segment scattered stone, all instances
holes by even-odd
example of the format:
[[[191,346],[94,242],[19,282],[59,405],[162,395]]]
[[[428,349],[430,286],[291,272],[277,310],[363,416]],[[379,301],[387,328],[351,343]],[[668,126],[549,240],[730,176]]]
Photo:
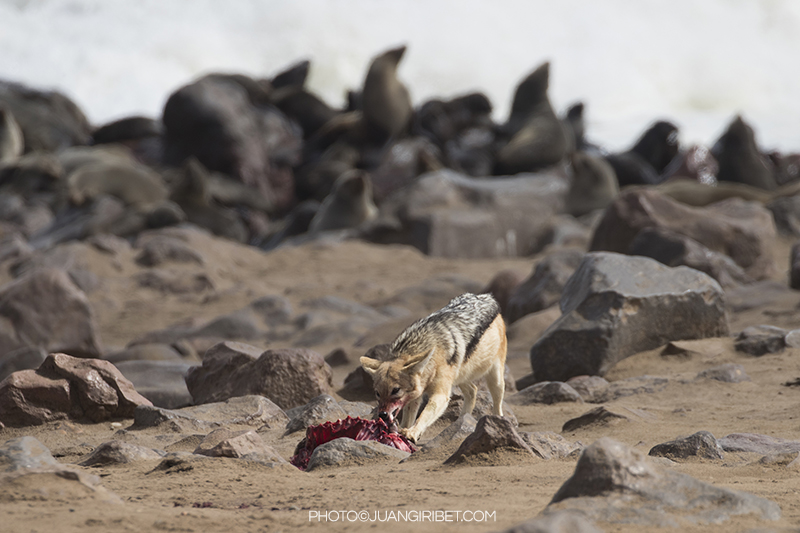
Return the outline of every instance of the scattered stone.
[[[293,349],[267,350],[257,357],[253,355],[254,348],[238,343],[223,342],[206,351],[202,366],[191,368],[187,374],[186,383],[195,404],[200,404],[224,400],[232,397],[253,394],[262,394],[284,409],[306,404],[318,395],[332,393],[332,376],[331,369],[319,354],[307,349]]]
[[[435,437],[425,443],[415,452],[402,462],[421,460],[436,460],[443,461],[453,454],[467,437],[476,430],[477,420],[471,415],[463,415],[458,418],[443,430]]]
[[[787,453],[772,453],[764,456],[754,463],[762,466],[779,467],[788,467],[797,462],[798,458],[800,458],[800,452],[789,452]]]
[[[5,353],[24,346],[37,346],[49,352],[64,352],[83,357],[98,357],[101,353],[99,336],[93,310],[84,292],[80,290],[65,271],[44,268],[35,270],[19,279],[0,288],[0,319],[5,323],[0,333],[0,353]]]
[[[800,441],[794,441],[765,435],[746,433],[734,433],[717,440],[719,444],[725,452],[751,452],[766,455],[776,453],[789,453],[800,452]]]
[[[592,376],[585,375],[572,377],[565,383],[572,387],[582,397],[585,402],[594,403],[602,403],[606,392],[610,385],[608,381],[599,376]]]
[[[602,533],[602,531],[586,518],[581,512],[567,511],[550,512],[545,515],[529,520],[505,530],[501,533]]]
[[[136,246],[142,250],[135,258],[135,262],[140,265],[146,267],[160,266],[167,262],[192,263],[203,265],[205,261],[200,253],[193,249],[185,242],[177,238],[164,235],[156,235],[154,236],[147,236],[142,244]]]
[[[761,356],[766,354],[782,352],[786,346],[785,338],[788,332],[782,328],[766,325],[746,327],[736,338],[735,347],[736,350],[754,356]]]
[[[612,401],[621,398],[634,395],[648,393],[655,393],[661,391],[667,386],[668,382],[667,378],[644,375],[611,382],[608,387],[602,393],[598,392],[596,399],[597,403],[603,403]]]
[[[84,460],[79,463],[82,466],[103,466],[113,464],[124,464],[144,460],[148,460],[161,459],[165,454],[165,452],[144,447],[117,440],[113,440],[104,443],[96,447]]]
[[[526,452],[535,457],[541,457],[524,440],[516,430],[511,422],[503,417],[492,415],[485,415],[478,420],[475,431],[466,438],[455,453],[446,460],[444,464],[456,464],[471,456],[490,452],[501,448],[508,449],[516,449]]]
[[[545,459],[574,457],[578,453],[585,447],[578,442],[572,443],[557,433],[546,431],[544,432],[525,432],[519,433],[529,446]]]
[[[220,428],[208,434],[194,451],[195,454],[217,457],[245,458],[253,455],[263,458],[268,458],[268,462],[285,463],[287,462],[273,449],[264,442],[259,434],[252,430],[237,431],[226,428]]]
[[[327,394],[323,394],[313,399],[306,405],[291,410],[286,414],[291,418],[286,427],[285,436],[298,431],[305,431],[308,426],[321,424],[328,421],[334,421],[346,418],[348,414],[337,402],[333,397]],[[299,411],[294,414],[295,410]]]
[[[95,422],[116,418],[129,418],[133,416],[134,410],[139,405],[152,406],[151,402],[136,392],[134,386],[109,362],[96,359],[78,359],[65,354],[50,354],[37,370],[26,370],[13,373],[0,384],[0,422],[8,426],[38,425],[49,421],[70,418],[77,419],[88,418]]]
[[[596,229],[589,250],[594,251],[604,251],[627,253],[639,232],[647,228],[663,228],[692,239],[713,251],[727,255],[752,278],[758,280],[768,278],[776,272],[776,266],[772,251],[776,241],[776,232],[771,212],[758,203],[745,201],[740,198],[730,198],[702,208],[694,207],[678,202],[652,189],[634,188],[622,192],[607,209]]]
[[[175,409],[192,405],[192,398],[186,386],[185,377],[190,368],[197,365],[178,361],[145,361],[125,361],[115,364],[120,372],[133,383],[139,393],[152,402],[154,406],[169,409]]]
[[[229,398],[226,402],[211,403],[173,410],[164,409],[155,407],[139,407],[134,413],[134,424],[131,429],[140,429],[158,426],[166,422],[173,422],[172,426],[178,426],[185,425],[188,429],[197,428],[201,430],[205,430],[227,425],[236,425],[266,426],[270,428],[276,428],[283,427],[288,421],[287,415],[276,405],[265,397],[256,395]]]
[[[706,459],[723,459],[723,451],[717,441],[711,433],[707,431],[700,431],[688,437],[676,439],[665,443],[659,444],[650,449],[648,455],[653,456],[666,457],[673,460],[680,459],[686,459],[690,457],[698,457]]]
[[[545,381],[530,386],[506,398],[509,403],[517,405],[547,404],[549,405],[564,402],[574,402],[583,403],[582,397],[576,390],[566,383],[555,381]]]
[[[509,324],[514,322],[526,315],[540,311],[558,303],[565,285],[582,261],[584,253],[578,250],[570,249],[564,249],[549,255],[537,264],[530,276],[518,286],[511,296],[508,303],[508,311],[504,315]]]
[[[586,254],[581,264],[565,286],[560,303],[562,315],[530,350],[531,367],[538,380],[563,381],[578,375],[603,375],[619,361],[636,353],[655,348],[674,340],[725,336],[728,332],[724,294],[718,283],[703,273],[685,267],[669,268],[651,259],[603,252]]]
[[[306,471],[309,472],[318,468],[351,465],[351,464],[362,465],[387,462],[398,462],[408,457],[409,453],[371,440],[363,441],[358,441],[345,437],[341,437],[321,445],[314,449],[308,464]]]
[[[763,520],[777,520],[782,515],[779,506],[774,502],[748,494],[706,484],[690,476],[657,466],[641,453],[607,437],[603,437],[584,450],[570,479],[565,482],[554,496],[544,513],[567,510],[582,512],[588,519],[616,524],[636,524],[653,527],[695,527],[699,524],[720,524],[737,515],[752,514]]]
[[[700,372],[696,377],[701,378],[712,379],[728,383],[738,383],[752,380],[750,377],[745,371],[743,366],[741,365],[730,363],[719,365]]]
[[[348,366],[351,362],[345,350],[341,348],[336,348],[326,355],[324,359],[327,364],[332,367],[343,366]]]
[[[40,502],[51,499],[61,501],[93,499],[103,503],[123,504],[121,500],[113,493],[102,486],[99,477],[88,474],[79,469],[64,465],[55,460],[48,449],[36,438],[28,436],[7,440],[0,448],[0,501],[23,501]],[[42,490],[45,483],[48,490]]]
[[[571,419],[564,423],[562,428],[562,432],[570,432],[594,426],[610,426],[615,425],[620,422],[626,422],[631,421],[630,417],[610,411],[604,405],[591,410],[577,418]]]

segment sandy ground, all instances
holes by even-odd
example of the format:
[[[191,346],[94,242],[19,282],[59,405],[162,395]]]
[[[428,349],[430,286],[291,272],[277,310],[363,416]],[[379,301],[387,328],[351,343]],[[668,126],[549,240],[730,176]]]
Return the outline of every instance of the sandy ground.
[[[289,466],[275,468],[233,459],[210,459],[196,462],[189,468],[156,469],[160,461],[84,469],[101,477],[103,486],[117,494],[124,504],[107,503],[61,479],[39,480],[36,487],[6,487],[0,494],[0,532],[60,531],[65,532],[144,531],[329,531],[498,531],[538,515],[574,469],[576,459],[535,460],[503,453],[471,465],[450,467],[424,460],[368,466],[352,466],[303,473]],[[348,243],[337,245],[311,245],[265,253],[217,240],[202,243],[207,265],[181,268],[202,270],[213,278],[217,290],[207,294],[172,296],[138,288],[130,279],[138,268],[130,259],[134,251],[121,252],[117,259],[90,249],[84,256],[87,266],[100,277],[103,286],[89,296],[97,312],[102,340],[108,350],[119,349],[136,336],[183,320],[211,318],[243,307],[260,295],[281,294],[295,304],[314,296],[337,295],[362,303],[381,302],[399,290],[439,276],[460,276],[484,284],[497,272],[508,267],[527,275],[536,259],[463,261],[428,258],[409,248]],[[785,387],[784,382],[800,377],[800,350],[789,349],[779,354],[752,357],[735,352],[732,339],[697,340],[690,358],[661,357],[658,349],[625,359],[606,377],[610,380],[646,375],[670,378],[666,387],[658,392],[631,396],[605,404],[609,410],[628,414],[632,421],[561,434],[569,440],[588,444],[605,435],[647,452],[653,445],[705,429],[719,438],[734,432],[758,433],[800,441],[800,387]],[[746,531],[755,528],[800,528],[800,470],[756,464],[759,455],[728,453],[722,461],[694,460],[669,467],[709,483],[751,493],[779,503],[783,517],[767,524],[746,515],[717,526],[698,526],[695,531]],[[115,426],[60,422],[38,427],[0,430],[0,442],[23,435],[36,436],[64,463],[77,463],[98,444],[115,438]],[[338,510],[376,512],[418,510],[485,511],[491,518],[481,522],[316,522],[311,513]],[[800,326],[800,294],[787,290],[785,297],[731,316],[732,330],[765,322],[789,328]],[[550,406],[512,407],[523,431],[561,431],[563,423],[597,406],[592,404],[559,404]],[[694,378],[700,371],[727,362],[741,364],[752,381],[734,384]],[[197,441],[144,432],[137,434],[134,443],[170,450],[192,451]],[[511,342],[509,365],[516,378],[529,372],[527,352],[533,332],[527,332]],[[266,432],[262,436],[287,459],[301,436]],[[605,531],[643,531],[642,527],[598,524]],[[334,370],[336,388],[356,363]],[[354,361],[369,347],[344,346]],[[786,265],[787,243],[782,243],[776,252],[781,265]],[[434,437],[442,425],[433,427],[423,440]],[[315,348],[321,353],[335,345]],[[785,270],[775,279],[786,280]]]

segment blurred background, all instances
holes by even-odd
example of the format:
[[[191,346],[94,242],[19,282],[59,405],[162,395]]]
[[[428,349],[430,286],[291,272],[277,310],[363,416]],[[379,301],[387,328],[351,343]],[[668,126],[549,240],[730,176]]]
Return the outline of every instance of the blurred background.
[[[300,59],[312,60],[308,87],[334,106],[343,106],[346,90],[360,87],[371,58],[389,47],[406,43],[409,48],[398,72],[417,106],[432,97],[450,97],[476,90],[486,92],[495,107],[495,120],[505,120],[516,83],[542,62],[551,60],[550,98],[559,115],[579,99],[586,103],[587,137],[611,150],[629,147],[652,120],[668,119],[680,126],[682,143],[713,143],[736,112],[752,124],[763,149],[800,150],[800,69],[796,68],[800,42],[800,2],[793,0],[634,0],[579,1],[509,0],[494,2],[471,0],[406,0],[394,3],[369,0],[240,0],[224,3],[212,0],[0,0],[0,78],[43,88],[58,88],[76,101],[95,125],[138,113],[158,118],[169,93],[207,72],[237,72],[256,77],[271,76]]]

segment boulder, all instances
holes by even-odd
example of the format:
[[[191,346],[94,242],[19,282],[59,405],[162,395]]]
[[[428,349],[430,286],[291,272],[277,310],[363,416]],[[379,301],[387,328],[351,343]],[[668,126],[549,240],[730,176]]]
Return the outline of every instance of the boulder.
[[[753,495],[707,484],[685,474],[658,467],[640,452],[604,436],[584,450],[573,474],[556,493],[543,514],[567,510],[582,512],[589,520],[607,522],[613,524],[635,524],[648,527],[695,527],[707,524],[720,524],[737,515],[752,514],[756,520],[778,520],[782,514],[776,503]]]
[[[213,457],[247,458],[249,456],[269,457],[271,462],[286,463],[284,459],[273,449],[264,442],[259,434],[252,430],[237,431],[226,428],[220,428],[209,433],[195,450],[193,453]]]
[[[680,459],[686,459],[690,457],[698,457],[706,459],[723,459],[723,451],[717,441],[711,433],[707,431],[700,431],[690,436],[659,444],[651,448],[648,455],[655,456],[666,457],[673,460]]]
[[[154,406],[170,409],[174,409],[188,406],[192,404],[192,399],[186,386],[185,377],[188,371],[196,365],[179,361],[123,361],[115,365],[123,375],[132,382],[140,394],[151,401]]]
[[[321,424],[328,421],[334,421],[346,418],[348,415],[345,410],[341,407],[333,397],[327,394],[323,394],[313,399],[307,404],[296,409],[300,412],[294,413],[288,413],[293,415],[286,427],[285,435],[300,431],[305,431],[309,426]]]
[[[564,249],[549,255],[537,264],[530,276],[521,283],[514,291],[509,298],[507,312],[503,315],[510,324],[526,315],[546,309],[559,301],[564,286],[580,264],[584,255],[581,251],[572,249]]]
[[[776,229],[771,213],[759,203],[732,198],[712,204],[704,208],[692,207],[678,202],[656,191],[639,188],[632,188],[621,193],[605,212],[594,233],[590,247],[590,251],[608,251],[620,253],[629,253],[630,247],[639,232],[647,228],[663,228],[692,239],[711,250],[728,256],[749,276],[755,279],[764,279],[773,275],[777,269],[772,251],[776,240]]]
[[[226,342],[217,344],[206,352],[201,366],[191,368],[186,377],[187,386],[195,404],[223,401],[236,396],[259,394],[268,398],[284,409],[306,404],[319,395],[332,393],[332,371],[319,353],[306,349],[267,350],[256,357],[253,353],[254,349],[243,344]]]
[[[47,268],[35,271],[0,288],[0,354],[26,346],[39,347],[49,352],[58,351],[86,357],[98,357],[101,352],[98,330],[93,310],[84,292],[79,289],[67,273],[61,270]]]
[[[456,464],[471,456],[488,453],[500,449],[511,449],[524,452],[533,457],[541,457],[523,439],[509,420],[503,417],[492,415],[487,415],[480,418],[473,433],[465,439],[453,455],[446,460],[444,464]]]
[[[759,326],[750,326],[741,331],[737,336],[734,346],[737,351],[745,353],[749,355],[760,356],[767,354],[782,352],[786,347],[786,338],[788,331],[774,326],[764,325]]]
[[[507,398],[508,403],[518,405],[547,404],[549,405],[564,402],[573,402],[584,403],[580,394],[568,384],[561,382],[546,381],[532,385]]]
[[[373,441],[358,441],[345,437],[341,437],[325,443],[315,448],[310,458],[306,471],[309,472],[319,468],[350,465],[354,464],[361,465],[390,462],[396,463],[408,457],[410,453]]]
[[[647,258],[600,252],[587,254],[580,266],[566,284],[559,304],[563,315],[554,322],[530,350],[531,367],[537,380],[564,381],[579,375],[603,375],[619,361],[636,353],[655,348],[674,340],[695,339],[728,335],[728,329],[723,292],[719,284],[707,275],[686,267],[671,268]]]
[[[745,452],[758,453],[763,455],[785,453],[793,453],[800,452],[800,441],[784,439],[765,435],[746,433],[734,433],[726,436],[718,440],[718,443],[723,450],[727,452]]]
[[[527,521],[507,529],[501,533],[602,533],[602,530],[597,527],[580,512],[562,511],[531,519]]]
[[[431,256],[462,258],[514,257],[532,255],[543,247],[552,231],[552,218],[561,208],[567,188],[566,178],[554,173],[523,174],[510,178],[471,178],[447,169],[420,176],[414,183],[390,196],[381,207],[381,215],[375,227],[365,231],[365,238],[374,242],[408,244]]]
[[[520,433],[524,441],[539,455],[545,459],[573,457],[585,447],[579,442],[572,443],[557,433],[546,431],[543,432],[524,432]]]
[[[94,449],[84,460],[79,463],[82,466],[103,466],[113,464],[125,464],[143,460],[150,460],[161,459],[166,453],[162,451],[159,451],[118,440],[113,440],[101,444]]]
[[[134,386],[110,362],[94,359],[81,359],[58,353],[49,355],[39,369],[16,372],[0,383],[0,421],[7,426],[39,425],[49,421],[68,418],[79,419],[87,418],[95,422],[118,418],[132,418],[136,407],[141,405],[152,406],[151,402],[136,392]]]
[[[477,420],[471,415],[462,415],[433,438],[425,443],[415,452],[402,462],[421,460],[436,460],[443,461],[453,454],[467,437],[476,430]]]
[[[264,396],[251,395],[232,398],[223,402],[210,403],[173,410],[149,406],[143,406],[136,409],[134,413],[134,422],[133,429],[141,429],[158,426],[165,423],[178,428],[183,425],[189,428],[209,429],[234,424],[256,426],[265,426],[269,428],[283,428],[289,419],[286,414],[276,405]]]

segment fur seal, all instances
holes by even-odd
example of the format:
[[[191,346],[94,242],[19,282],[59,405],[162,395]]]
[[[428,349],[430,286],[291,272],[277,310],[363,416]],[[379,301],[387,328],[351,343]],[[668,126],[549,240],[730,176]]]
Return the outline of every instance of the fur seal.
[[[94,144],[122,143],[128,141],[135,141],[151,137],[158,137],[162,135],[163,129],[160,123],[150,118],[141,116],[134,116],[121,119],[104,125],[98,128],[93,132],[92,139]]]
[[[405,45],[389,50],[378,56],[372,61],[365,79],[362,94],[363,118],[369,126],[387,138],[396,138],[406,130],[411,119],[413,110],[408,90],[405,86],[397,77],[397,71],[398,65],[406,50]]]
[[[662,182],[662,175],[669,164],[678,154],[679,150],[678,137],[678,128],[672,123],[665,121],[658,121],[649,127],[629,151],[607,155],[606,159],[614,169],[620,187],[631,185],[653,185]]]
[[[556,115],[549,100],[547,93],[549,82],[549,62],[546,62],[522,80],[516,89],[509,118],[505,125],[501,128],[501,133],[511,139],[498,151],[495,174],[507,175],[530,171],[557,164],[566,154],[569,146],[568,139],[561,122]]]
[[[24,148],[24,140],[22,131],[12,112],[5,107],[0,106],[0,165],[13,162],[23,154]]]
[[[67,176],[67,185],[70,201],[75,205],[81,205],[102,195],[109,195],[117,198],[127,205],[145,209],[160,203],[167,199],[169,191],[159,175],[145,166],[136,164],[126,164],[115,162],[102,162],[82,166]]]
[[[572,181],[565,200],[565,211],[575,217],[579,217],[597,209],[602,209],[608,206],[619,193],[619,189],[615,173],[610,164],[603,159],[581,151],[577,151],[570,155],[572,174]]]
[[[311,222],[308,231],[313,234],[329,230],[352,228],[377,217],[377,208],[372,199],[372,185],[368,174],[360,169],[347,172],[338,178],[330,195],[325,198]]]
[[[765,190],[775,190],[777,186],[771,170],[758,150],[753,129],[745,123],[741,116],[737,115],[711,150],[719,165],[717,179],[721,181],[742,183]]]

